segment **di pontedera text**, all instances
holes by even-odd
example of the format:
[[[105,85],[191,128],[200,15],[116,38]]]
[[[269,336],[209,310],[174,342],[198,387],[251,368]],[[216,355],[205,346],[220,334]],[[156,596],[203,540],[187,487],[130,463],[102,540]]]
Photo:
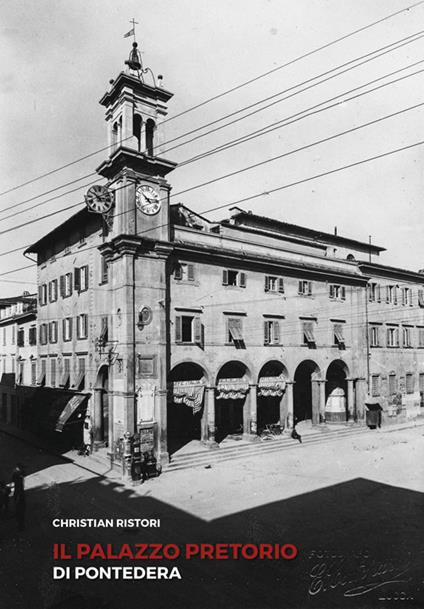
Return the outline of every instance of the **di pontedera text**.
[[[174,560],[182,558],[188,560],[192,559],[211,560],[236,560],[240,559],[249,560],[293,560],[299,552],[294,544],[286,544],[218,543],[214,544],[204,543],[187,543],[183,545],[171,544],[140,543],[115,545],[97,543],[93,544],[79,543],[73,545],[56,542],[53,546],[53,560],[92,560],[96,559],[105,560]]]

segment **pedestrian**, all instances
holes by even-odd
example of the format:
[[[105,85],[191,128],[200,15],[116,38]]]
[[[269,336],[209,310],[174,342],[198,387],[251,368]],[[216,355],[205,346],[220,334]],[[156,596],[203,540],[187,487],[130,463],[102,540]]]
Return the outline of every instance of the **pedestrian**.
[[[296,440],[297,440],[301,443],[302,443],[302,439],[301,435],[297,432],[295,427],[294,427],[291,433],[291,437]]]
[[[26,506],[24,486],[24,469],[22,464],[18,463],[15,468],[12,475],[12,479],[14,490],[13,494],[13,498],[15,513],[15,517],[17,521],[19,531],[23,531],[25,527],[25,516]]]
[[[6,484],[2,479],[0,482],[0,516],[7,517],[9,510],[9,496],[11,492],[10,488]]]
[[[83,454],[88,457],[92,451],[92,439],[93,435],[92,432],[91,419],[88,414],[85,418],[83,428]]]

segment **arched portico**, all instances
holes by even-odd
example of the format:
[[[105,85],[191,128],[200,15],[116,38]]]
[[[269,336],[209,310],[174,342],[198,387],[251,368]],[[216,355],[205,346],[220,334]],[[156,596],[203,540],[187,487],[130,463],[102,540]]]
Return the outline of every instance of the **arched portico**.
[[[219,443],[227,436],[244,434],[248,436],[251,432],[251,414],[249,388],[250,374],[246,365],[239,361],[231,361],[224,364],[219,370],[216,381],[215,412],[215,440]]]
[[[326,377],[326,394],[325,419],[327,423],[342,423],[347,421],[349,417],[349,406],[348,402],[352,400],[351,392],[348,389],[348,382],[349,370],[347,364],[342,360],[338,359],[331,362],[327,368]]]
[[[169,376],[170,382],[167,407],[167,430],[168,452],[172,454],[194,440],[207,440],[207,417],[205,405],[205,391],[207,380],[207,374],[201,366],[193,362],[182,362],[172,369]]]
[[[278,425],[284,429],[287,414],[284,409],[284,396],[286,389],[286,382],[288,377],[287,370],[283,363],[277,360],[271,360],[264,364],[261,369],[258,376],[257,395],[257,433],[259,434],[268,426]]]
[[[307,420],[311,420],[314,425],[320,422],[320,410],[320,406],[323,399],[321,385],[323,383],[319,366],[312,360],[303,360],[297,367],[294,376],[294,424]]]
[[[93,430],[94,444],[98,447],[108,445],[109,411],[109,367],[106,365],[102,365],[99,369],[97,374],[95,387],[94,388],[94,413]]]

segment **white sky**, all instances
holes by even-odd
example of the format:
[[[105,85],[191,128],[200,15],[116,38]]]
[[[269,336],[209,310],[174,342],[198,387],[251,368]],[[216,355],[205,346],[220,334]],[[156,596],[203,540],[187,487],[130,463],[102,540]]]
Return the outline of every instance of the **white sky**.
[[[131,27],[128,20],[133,17],[140,23],[137,36],[145,64],[164,76],[164,86],[175,93],[169,105],[169,118],[191,106],[378,19],[413,4],[413,0],[236,0],[143,0],[0,0],[0,139],[0,192],[107,145],[103,107],[97,103],[108,87],[108,81],[119,73],[129,52],[132,39],[122,37]],[[371,233],[373,242],[388,248],[380,261],[415,270],[424,267],[424,214],[422,206],[424,145],[254,200],[242,206],[264,215],[330,232],[337,226],[339,234],[366,241]],[[174,198],[198,212],[423,140],[424,106],[359,131]],[[168,178],[176,192],[424,101],[424,72],[236,147],[175,170]],[[355,58],[420,31],[424,15],[424,4],[315,54],[186,115],[168,121],[164,139],[169,139]],[[424,58],[423,38],[242,121],[170,152],[167,156],[178,162]],[[0,198],[1,210],[94,171],[104,157],[105,152]],[[65,212],[0,236],[0,253],[35,241],[73,213]],[[43,201],[47,195],[23,206],[0,213],[0,231],[83,200],[87,187],[5,221],[4,216]],[[0,289],[3,296],[35,288],[35,267],[1,277]],[[20,252],[0,258],[0,273],[30,264]],[[424,63],[403,72],[398,77],[424,68]],[[87,184],[95,178],[88,178],[64,190]],[[228,214],[225,210],[209,217],[217,219]]]

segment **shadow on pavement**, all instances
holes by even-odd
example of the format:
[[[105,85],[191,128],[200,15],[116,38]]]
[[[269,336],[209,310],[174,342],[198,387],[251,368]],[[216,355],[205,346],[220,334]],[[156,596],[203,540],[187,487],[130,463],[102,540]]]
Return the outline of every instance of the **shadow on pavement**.
[[[423,555],[422,494],[360,478],[261,506],[208,522],[158,500],[137,494],[108,480],[94,479],[35,488],[27,492],[28,514],[26,531],[17,535],[14,520],[3,521],[0,526],[0,607],[10,609],[121,609],[135,603],[137,607],[200,609],[225,609],[348,608],[363,609],[386,606],[382,599],[398,594],[403,607],[423,607],[424,599],[421,591]],[[219,560],[179,559],[175,561],[83,561],[81,566],[178,566],[183,580],[52,580],[52,565],[73,566],[73,561],[53,562],[52,543],[65,543],[70,549],[77,543],[113,544],[115,548],[125,543],[174,543],[182,547],[187,543],[248,543],[295,544],[300,552],[294,560]],[[161,518],[161,527],[156,529],[86,528],[53,528],[51,519],[58,518]]]

